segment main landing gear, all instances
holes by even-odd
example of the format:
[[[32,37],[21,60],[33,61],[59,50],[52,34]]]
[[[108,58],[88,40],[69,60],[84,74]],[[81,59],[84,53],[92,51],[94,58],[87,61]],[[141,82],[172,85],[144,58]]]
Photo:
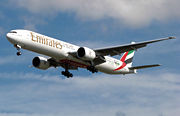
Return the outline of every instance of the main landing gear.
[[[63,71],[60,73],[68,78],[72,77],[70,78],[74,77],[72,76],[74,75],[67,70]]]
[[[21,46],[16,44],[13,46],[19,51],[16,53],[18,57],[19,56],[21,55],[20,48],[21,50]]]
[[[93,66],[88,66],[87,69],[88,70],[93,73],[97,73],[99,71]]]

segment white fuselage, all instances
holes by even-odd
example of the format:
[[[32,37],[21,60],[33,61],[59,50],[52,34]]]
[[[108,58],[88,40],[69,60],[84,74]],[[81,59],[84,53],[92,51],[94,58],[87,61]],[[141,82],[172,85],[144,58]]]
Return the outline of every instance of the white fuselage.
[[[18,33],[8,33],[7,35],[7,39],[14,45],[18,45],[22,47],[24,49],[28,50],[41,54],[46,55],[53,58],[58,62],[68,61],[71,65],[74,65],[81,68],[85,68],[91,64],[87,62],[86,62],[81,59],[74,57],[68,53],[73,52],[77,52],[77,50],[81,47],[72,44],[55,39],[38,33],[26,30],[14,30]],[[131,70],[126,66],[123,68],[119,70],[114,70],[121,66],[123,62],[112,57],[106,56],[105,57],[105,61],[107,62],[95,66],[99,71],[110,74],[122,74],[135,73],[135,72]]]

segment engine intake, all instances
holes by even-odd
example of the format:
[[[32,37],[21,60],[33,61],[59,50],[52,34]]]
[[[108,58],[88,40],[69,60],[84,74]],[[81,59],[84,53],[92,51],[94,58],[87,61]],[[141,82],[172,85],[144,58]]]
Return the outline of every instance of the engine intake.
[[[77,52],[77,57],[82,59],[85,60],[91,61],[95,59],[96,58],[96,54],[93,50],[86,47],[80,47]]]
[[[39,57],[35,57],[32,61],[33,66],[39,69],[45,70],[49,68],[50,67],[50,63],[46,58],[38,56]]]

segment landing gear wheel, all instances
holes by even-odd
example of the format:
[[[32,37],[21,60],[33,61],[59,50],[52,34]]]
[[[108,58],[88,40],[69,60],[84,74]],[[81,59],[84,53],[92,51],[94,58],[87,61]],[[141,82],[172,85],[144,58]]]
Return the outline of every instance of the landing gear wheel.
[[[19,56],[21,55],[21,54],[20,50],[19,52],[16,53],[18,57]]]
[[[68,78],[72,77],[71,78],[74,76],[73,75],[73,74],[68,71],[63,71],[60,73]]]
[[[87,69],[88,70],[93,73],[97,73],[98,71],[94,66],[91,66],[87,67]]]
[[[71,72],[69,75],[72,79],[73,75]]]

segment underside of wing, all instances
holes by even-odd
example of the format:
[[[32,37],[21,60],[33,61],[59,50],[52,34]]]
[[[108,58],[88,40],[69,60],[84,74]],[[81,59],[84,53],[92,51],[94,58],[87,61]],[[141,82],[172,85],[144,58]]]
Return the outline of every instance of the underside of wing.
[[[109,55],[111,56],[120,55],[120,54],[125,52],[128,51],[132,50],[136,50],[143,47],[147,46],[147,44],[153,43],[165,40],[174,39],[176,38],[174,37],[168,37],[166,38],[158,39],[154,40],[141,42],[129,44],[126,44],[124,45],[111,47],[99,49],[94,49],[94,50],[97,54],[105,56]]]
[[[57,59],[51,58],[47,60],[49,61],[51,66],[55,67],[59,67],[60,66],[64,68],[64,69],[68,68],[70,70],[77,70],[78,68],[78,66],[73,65],[69,62],[71,61],[67,61],[59,62],[55,60]]]

